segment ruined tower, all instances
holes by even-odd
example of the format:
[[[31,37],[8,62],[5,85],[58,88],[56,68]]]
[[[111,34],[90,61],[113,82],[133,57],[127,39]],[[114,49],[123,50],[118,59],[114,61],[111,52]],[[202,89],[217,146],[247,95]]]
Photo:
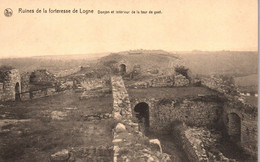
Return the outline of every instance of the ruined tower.
[[[16,69],[11,69],[13,70],[8,70],[1,72],[0,89],[0,101],[16,101],[20,100],[21,86],[21,79],[19,71]]]

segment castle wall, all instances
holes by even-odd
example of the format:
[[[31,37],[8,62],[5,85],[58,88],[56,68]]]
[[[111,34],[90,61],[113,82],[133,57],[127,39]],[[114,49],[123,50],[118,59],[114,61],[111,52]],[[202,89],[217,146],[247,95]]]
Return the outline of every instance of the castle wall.
[[[114,157],[113,161],[137,161],[141,159],[144,161],[150,160],[143,155],[148,155],[155,161],[169,161],[169,156],[157,150],[156,151],[152,149],[148,138],[142,134],[138,129],[138,123],[133,123],[132,118],[131,107],[128,94],[126,90],[121,76],[112,76],[111,79],[112,89],[114,102],[113,103],[113,110],[112,114],[117,123],[116,127],[113,130],[113,140],[114,148],[113,146],[114,153]]]
[[[167,133],[171,130],[171,126],[172,122],[177,121],[181,121],[189,125],[194,126],[202,126],[213,127],[220,123],[219,122],[221,110],[221,104],[216,102],[206,102],[198,101],[190,99],[186,99],[182,101],[176,101],[172,99],[168,99],[164,101],[160,99],[146,99],[131,99],[132,108],[132,112],[136,104],[141,102],[145,102],[149,105],[149,109],[150,131],[155,131],[163,133]]]
[[[223,107],[222,121],[223,121],[225,128],[224,128],[227,133],[228,137],[230,138],[239,145],[246,151],[253,156],[257,156],[257,129],[258,129],[257,125],[258,117],[257,108],[253,105],[247,104],[239,94],[233,85],[227,85],[223,79],[215,77],[205,78],[201,78],[201,84],[209,88],[217,91],[224,94],[228,100]],[[232,93],[237,95],[231,95]]]
[[[254,113],[245,112],[242,110],[243,106],[246,110],[250,111],[250,107],[244,107],[247,105],[233,101],[229,102],[224,105],[223,119],[225,127],[226,131],[227,129],[228,136],[232,137],[233,134],[239,133],[239,139],[235,139],[234,143],[235,142],[239,145],[246,151],[252,155],[257,156],[257,150],[258,144],[257,146],[258,137],[257,132],[258,128],[257,121],[257,115]],[[231,118],[231,115],[233,115],[235,114],[239,117],[239,121],[235,120]],[[241,132],[236,132],[239,131]]]
[[[133,84],[127,86],[127,87],[134,88],[140,88],[157,87],[182,87],[189,86],[189,81],[186,77],[182,75],[178,75],[174,76],[167,75],[165,76],[161,76],[151,79],[144,81],[138,81]]]
[[[14,69],[12,70],[4,72],[6,73],[4,80],[2,84],[2,90],[0,92],[0,100],[3,101],[15,101],[15,87],[17,83],[19,84],[19,88],[18,89],[19,93],[21,93],[21,80],[19,71],[16,69]]]
[[[21,90],[22,94],[24,92],[29,92],[30,88],[29,83],[30,85],[30,77],[31,73],[27,72],[26,73],[22,73],[21,76]]]

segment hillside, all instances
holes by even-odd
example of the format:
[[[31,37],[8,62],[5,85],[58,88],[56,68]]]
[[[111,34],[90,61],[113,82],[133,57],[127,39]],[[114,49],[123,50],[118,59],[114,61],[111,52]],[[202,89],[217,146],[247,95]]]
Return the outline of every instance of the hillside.
[[[193,74],[209,75],[214,74],[222,74],[236,76],[246,76],[252,74],[256,74],[258,73],[257,68],[258,70],[258,54],[257,52],[253,52],[241,51],[243,52],[235,51],[220,51],[212,52],[198,51],[194,51],[192,52],[176,52],[174,53],[180,56],[183,60],[186,66],[190,68]]]
[[[97,59],[105,55],[107,55],[107,53],[102,53],[98,54],[94,54],[76,55],[65,55],[45,56],[30,57],[24,58],[10,58],[0,59],[0,66],[3,65],[7,65],[12,66],[18,69],[22,72],[29,71],[33,71],[37,69],[47,69],[53,73],[58,73],[61,71],[69,70],[73,69],[78,68],[81,66],[88,66],[95,62]]]
[[[89,66],[99,62],[103,63],[112,60],[117,61],[121,60],[126,61],[130,64],[135,65],[142,65],[143,68],[148,69],[167,69],[172,70],[173,67],[180,64],[184,64],[185,66],[189,67],[193,75],[199,74],[202,75],[220,74],[231,75],[237,77],[241,77],[253,74],[257,74],[258,64],[258,52],[245,52],[223,51],[209,52],[203,51],[181,52],[168,52],[161,50],[131,50],[129,51],[124,51],[108,55],[108,53],[89,54],[81,55],[65,55],[47,56],[43,56],[23,58],[12,58],[0,59],[0,65],[9,65],[19,69],[21,72],[28,71],[32,71],[36,69],[43,69],[45,68],[54,73],[59,73],[57,72],[78,68],[81,66]]]
[[[106,64],[105,63],[113,61],[119,63],[123,63],[127,65],[127,70],[128,68],[130,73],[134,68],[135,67],[139,67],[141,71],[145,73],[145,72],[156,69],[160,71],[165,74],[166,73],[172,73],[175,66],[182,64],[182,60],[177,56],[172,53],[160,50],[133,50],[129,51],[125,51],[116,53],[113,53],[100,59],[99,58],[100,63]]]

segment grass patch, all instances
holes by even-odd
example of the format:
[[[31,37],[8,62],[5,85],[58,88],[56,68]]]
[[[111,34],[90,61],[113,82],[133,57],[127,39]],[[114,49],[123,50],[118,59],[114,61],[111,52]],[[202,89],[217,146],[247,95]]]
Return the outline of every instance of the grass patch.
[[[81,115],[85,115],[101,113],[111,113],[113,100],[112,95],[100,98],[93,98],[86,100],[79,100],[79,94],[75,94],[74,92],[69,92],[67,93],[58,95],[29,101],[16,103],[14,102],[7,103],[4,108],[0,109],[1,114],[2,113],[12,114],[12,118],[17,119],[33,119],[28,122],[6,125],[1,129],[8,129],[12,128],[11,131],[1,133],[0,146],[0,161],[24,161],[28,162],[33,161],[49,161],[50,155],[64,149],[69,149],[90,146],[98,147],[103,145],[112,146],[112,129],[114,126],[115,121],[111,119],[92,121],[84,121]],[[61,120],[53,120],[50,114],[54,111],[59,111],[64,112],[68,115]]]

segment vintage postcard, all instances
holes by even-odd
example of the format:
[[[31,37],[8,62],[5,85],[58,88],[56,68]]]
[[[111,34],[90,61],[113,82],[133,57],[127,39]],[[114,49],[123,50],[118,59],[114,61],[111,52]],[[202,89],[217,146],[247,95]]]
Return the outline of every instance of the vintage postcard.
[[[141,1],[135,0],[126,1],[122,0],[68,0],[60,1],[46,0],[42,1],[22,0],[6,1],[2,0],[0,7],[0,148],[0,162],[7,162],[172,162],[256,162],[258,158],[258,29],[258,0],[230,0],[145,0]]]

